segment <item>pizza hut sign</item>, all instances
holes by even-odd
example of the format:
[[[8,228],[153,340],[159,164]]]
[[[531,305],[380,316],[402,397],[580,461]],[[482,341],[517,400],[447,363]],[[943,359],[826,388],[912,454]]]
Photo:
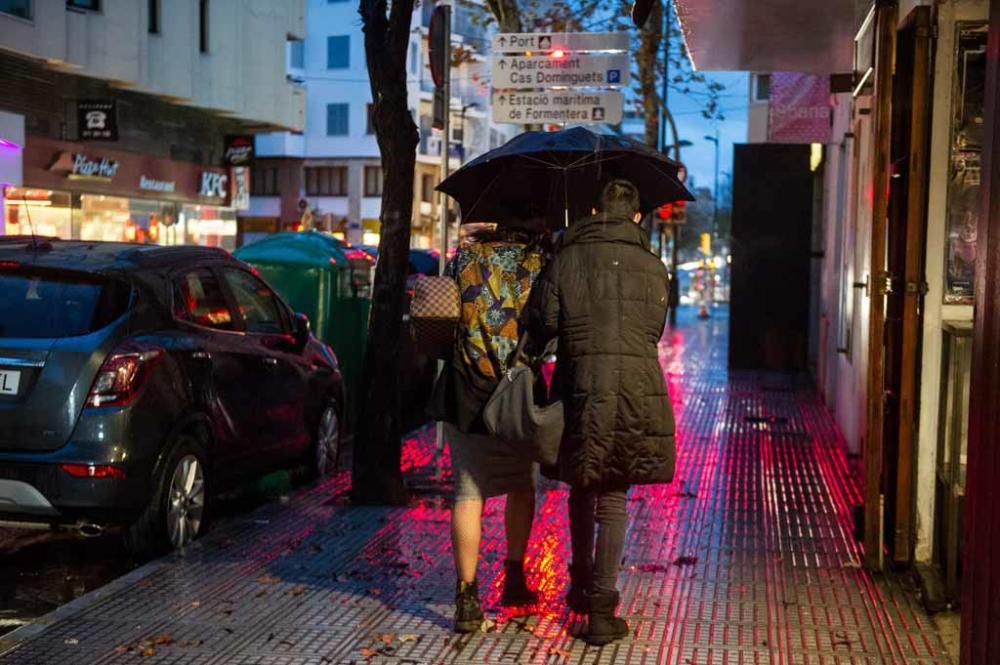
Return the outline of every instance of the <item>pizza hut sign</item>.
[[[202,196],[216,198],[225,198],[228,193],[228,176],[223,173],[204,171],[201,175],[199,194]]]
[[[91,179],[109,181],[115,177],[119,169],[119,161],[111,159],[91,157],[83,153],[72,153],[65,151],[58,154],[55,160],[49,168],[50,171],[65,172],[68,178],[77,179]]]

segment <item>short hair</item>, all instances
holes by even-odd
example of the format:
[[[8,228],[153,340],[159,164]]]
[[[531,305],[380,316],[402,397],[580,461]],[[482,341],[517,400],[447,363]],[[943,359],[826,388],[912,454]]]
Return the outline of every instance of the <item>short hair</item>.
[[[640,205],[639,192],[635,185],[628,180],[619,178],[608,181],[604,186],[601,193],[600,204],[601,213],[624,216],[630,218],[639,212]]]

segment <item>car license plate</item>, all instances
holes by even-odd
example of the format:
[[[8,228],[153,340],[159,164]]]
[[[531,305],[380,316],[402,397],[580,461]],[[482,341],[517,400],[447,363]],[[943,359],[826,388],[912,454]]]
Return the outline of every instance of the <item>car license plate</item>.
[[[0,370],[0,395],[17,395],[20,381],[21,372],[10,370]]]

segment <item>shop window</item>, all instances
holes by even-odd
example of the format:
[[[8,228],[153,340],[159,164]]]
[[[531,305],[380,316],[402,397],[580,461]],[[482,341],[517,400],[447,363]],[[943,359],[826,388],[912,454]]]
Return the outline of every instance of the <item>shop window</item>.
[[[5,191],[4,209],[5,233],[12,236],[23,235],[32,235],[65,239],[72,239],[72,220],[71,197],[66,193],[31,188],[9,187]]]
[[[383,173],[381,167],[367,166],[364,169],[364,196],[369,197],[377,197],[382,195],[383,191]]]
[[[29,20],[33,19],[32,4],[31,0],[0,0],[0,12],[24,19]]]
[[[350,67],[350,35],[328,36],[328,69],[346,69]]]
[[[214,273],[208,269],[199,269],[188,273],[174,282],[173,307],[174,317],[178,320],[205,327],[223,330],[233,330],[232,315],[220,285]]]
[[[264,334],[285,334],[291,331],[283,312],[283,308],[274,293],[261,281],[249,273],[235,269],[226,269],[222,274],[234,298],[246,332]]]
[[[199,0],[199,48],[201,53],[209,53],[209,0]]]
[[[278,169],[275,167],[258,167],[251,170],[251,194],[258,196],[275,196],[279,194],[278,185]]]
[[[348,120],[349,110],[349,105],[345,103],[327,104],[327,136],[347,136],[349,132],[349,124]]]
[[[347,196],[347,167],[343,166],[333,167],[309,167],[305,168],[306,191],[307,195],[334,196]]]
[[[66,4],[67,8],[91,11],[100,11],[101,7],[100,0],[67,0]]]
[[[160,34],[161,30],[160,22],[161,14],[160,12],[161,8],[160,0],[148,0],[148,32],[151,34]]]
[[[421,201],[432,204],[434,196],[434,187],[435,185],[433,176],[428,174],[422,174],[421,193]]]
[[[293,69],[304,69],[304,40],[291,40],[289,43],[289,66]]]

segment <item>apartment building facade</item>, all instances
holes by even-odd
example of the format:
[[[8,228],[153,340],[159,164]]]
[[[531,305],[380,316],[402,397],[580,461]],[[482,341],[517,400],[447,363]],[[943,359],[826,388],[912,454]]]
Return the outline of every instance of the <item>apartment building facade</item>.
[[[278,132],[258,136],[250,208],[243,217],[245,226],[263,234],[308,223],[357,244],[377,245],[380,235],[380,215],[383,177],[378,147],[370,117],[371,95],[361,27],[355,3],[342,0],[308,0],[306,38],[288,46],[288,77],[302,85],[307,93],[305,129],[302,133]],[[512,137],[514,127],[494,125],[490,120],[488,42],[484,4],[473,1],[454,4],[453,42],[462,55],[452,73],[451,130],[448,143],[432,127],[433,86],[428,61],[428,31],[433,3],[422,3],[413,14],[407,65],[410,105],[420,135],[415,176],[412,243],[416,247],[439,247],[439,203],[435,188],[440,180],[442,151],[448,145],[451,169]],[[449,237],[457,237],[455,227]]]

